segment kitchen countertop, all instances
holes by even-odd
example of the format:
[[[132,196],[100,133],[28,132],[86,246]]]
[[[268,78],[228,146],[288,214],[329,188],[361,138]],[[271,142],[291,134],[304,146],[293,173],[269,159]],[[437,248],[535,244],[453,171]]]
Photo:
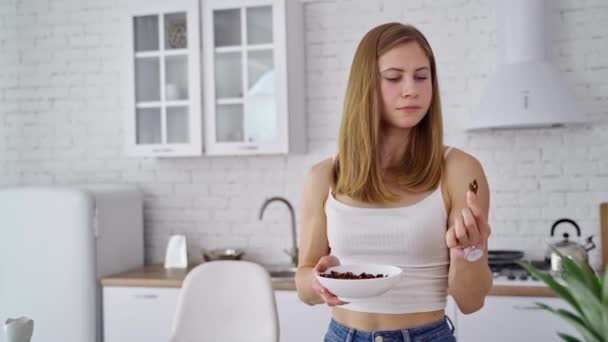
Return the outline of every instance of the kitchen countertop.
[[[151,264],[122,273],[104,277],[101,281],[101,285],[106,286],[146,287],[180,288],[185,277],[188,271],[198,265],[194,264],[185,269],[164,269],[163,264]],[[523,296],[546,297],[556,297],[548,287],[542,286],[516,286],[500,284],[494,286],[489,295],[494,296]],[[295,282],[293,278],[273,278],[272,283],[274,290],[295,291]]]
[[[183,280],[188,272],[199,264],[190,265],[187,269],[165,269],[163,264],[150,264],[122,273],[112,275],[102,278],[101,282],[102,286],[148,287],[181,288]],[[273,290],[295,290],[295,283],[293,278],[272,278]]]

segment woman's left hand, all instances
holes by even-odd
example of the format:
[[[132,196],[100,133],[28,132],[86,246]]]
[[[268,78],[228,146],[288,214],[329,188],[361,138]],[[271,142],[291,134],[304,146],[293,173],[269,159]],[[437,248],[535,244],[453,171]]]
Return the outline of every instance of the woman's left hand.
[[[446,233],[446,242],[449,249],[455,248],[461,250],[468,247],[478,245],[483,242],[485,243],[490,235],[491,231],[486,218],[477,200],[477,195],[468,189],[466,196],[467,207],[463,208],[461,214],[455,218],[454,226],[449,227]]]

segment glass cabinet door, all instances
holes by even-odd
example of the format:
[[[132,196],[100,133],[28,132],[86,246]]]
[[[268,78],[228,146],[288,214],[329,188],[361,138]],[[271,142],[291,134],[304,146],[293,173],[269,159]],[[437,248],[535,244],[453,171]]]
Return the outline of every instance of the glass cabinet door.
[[[188,48],[187,35],[187,22],[186,13],[170,13],[164,15],[164,22],[165,26],[164,35],[165,65],[164,69],[165,75],[165,81],[164,85],[165,93],[164,101],[188,100],[188,56],[184,50]]]
[[[214,46],[218,47],[241,46],[241,9],[236,9],[218,10],[214,11],[213,17],[214,29]]]
[[[271,142],[276,140],[277,132],[277,119],[275,99],[274,54],[272,24],[272,5],[213,10],[214,68],[215,114],[215,132],[216,142],[248,143]]]
[[[247,42],[249,45],[262,44],[272,44],[273,40],[272,23],[273,23],[272,12],[272,6],[258,6],[256,7],[250,7],[246,8],[247,36]]]
[[[242,83],[243,79],[242,70],[242,51],[235,52],[215,52],[215,75],[217,75],[215,83],[216,100],[242,98],[243,94]]]
[[[188,56],[178,55],[176,56],[167,56],[165,59],[165,101],[188,100],[189,96],[188,91]]]
[[[164,15],[165,30],[164,31],[164,46],[166,50],[183,49],[188,49],[187,32],[187,20],[186,13],[182,12],[183,13],[169,13]]]
[[[136,103],[151,102],[160,101],[161,97],[160,92],[160,68],[159,57],[142,57],[140,58],[136,58],[135,63],[135,97]]]
[[[199,0],[147,0],[127,3],[125,7],[125,16],[121,22],[127,41],[125,52],[125,63],[128,68],[128,85],[126,101],[127,120],[125,122],[125,142],[127,155],[141,157],[169,157],[200,156],[203,152],[202,144],[201,89],[201,52]]]
[[[158,15],[147,15],[145,16],[139,16],[134,18],[134,48],[135,52],[156,51],[159,49],[158,20]]]
[[[133,16],[133,27],[134,86],[136,122],[135,127],[135,139],[137,145],[179,144],[185,144],[190,141],[189,130],[190,125],[189,84],[188,26],[186,12],[174,12],[151,15]]]
[[[211,156],[234,155],[267,155],[305,152],[307,143],[305,101],[304,16],[302,2],[297,0],[205,0],[201,2],[201,13],[205,94],[204,98],[205,114],[205,154]]]
[[[247,142],[271,142],[276,140],[277,130],[277,120],[275,98],[275,85],[273,55],[273,50],[261,50],[257,51],[249,51],[247,65],[248,87],[244,105],[245,109],[245,113]]]
[[[217,115],[216,122],[216,140],[219,142],[242,142],[244,134],[243,106],[242,104],[218,104],[216,110]]]
[[[136,138],[137,144],[157,144],[161,143],[162,136],[161,131],[161,113],[160,108],[137,108],[136,123]]]
[[[167,122],[167,142],[171,144],[182,143],[187,143],[189,140],[188,107],[184,106],[172,106],[166,108]]]

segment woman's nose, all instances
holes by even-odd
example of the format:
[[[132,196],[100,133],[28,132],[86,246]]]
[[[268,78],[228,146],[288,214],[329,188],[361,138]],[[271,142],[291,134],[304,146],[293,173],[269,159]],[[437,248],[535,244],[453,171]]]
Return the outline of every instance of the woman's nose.
[[[416,88],[412,82],[405,81],[402,87],[401,94],[401,96],[405,98],[406,97],[415,97],[417,96],[417,92]]]

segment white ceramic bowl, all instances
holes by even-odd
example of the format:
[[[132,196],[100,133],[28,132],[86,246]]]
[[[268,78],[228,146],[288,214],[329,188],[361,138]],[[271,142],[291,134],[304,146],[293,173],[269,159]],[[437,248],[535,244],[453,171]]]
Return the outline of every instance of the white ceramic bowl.
[[[401,276],[402,269],[398,267],[390,265],[374,264],[352,264],[350,265],[342,265],[328,268],[325,272],[321,272],[328,275],[331,271],[342,272],[351,272],[357,275],[362,273],[379,274],[383,274],[387,276],[383,278],[361,279],[338,279],[322,277],[317,273],[317,278],[321,284],[340,299],[347,302],[352,302],[360,299],[378,296],[390,290],[398,281]]]

